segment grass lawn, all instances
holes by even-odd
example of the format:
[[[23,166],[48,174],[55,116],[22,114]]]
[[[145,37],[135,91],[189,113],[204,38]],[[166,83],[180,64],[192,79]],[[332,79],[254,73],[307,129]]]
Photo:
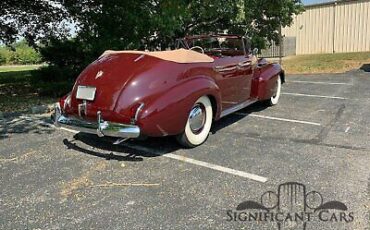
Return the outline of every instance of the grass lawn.
[[[12,66],[0,66],[0,84],[12,83],[21,82],[29,82],[31,77],[31,73],[41,67],[43,65],[16,65]]]
[[[34,71],[41,66],[39,65],[33,65],[29,66],[0,66],[0,112],[22,112],[29,111],[32,106],[39,105],[49,104],[54,102],[58,99],[51,97],[40,97],[36,91],[31,85],[30,82],[32,75],[32,71]]]
[[[287,57],[283,59],[283,66],[287,74],[310,73],[339,73],[344,72],[355,69],[359,69],[362,65],[366,64],[370,64],[370,52],[363,52],[359,53],[346,53],[324,54],[302,55]]]
[[[0,73],[5,72],[10,72],[27,71],[34,70],[39,68],[43,65],[10,65],[11,66],[7,65],[3,66],[0,66]]]

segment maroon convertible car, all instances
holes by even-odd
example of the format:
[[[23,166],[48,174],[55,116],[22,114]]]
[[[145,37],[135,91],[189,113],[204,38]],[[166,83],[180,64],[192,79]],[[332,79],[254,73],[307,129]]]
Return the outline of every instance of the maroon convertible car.
[[[62,98],[57,104],[53,118],[56,125],[88,133],[94,133],[101,137],[106,136],[117,137],[117,144],[129,138],[137,138],[143,136],[159,137],[160,136],[175,135],[180,143],[187,147],[192,147],[202,144],[207,138],[213,121],[241,109],[258,101],[265,101],[271,105],[277,104],[281,90],[281,85],[284,81],[284,72],[279,64],[269,63],[264,59],[258,59],[255,55],[256,51],[251,53],[248,40],[241,36],[231,35],[209,35],[205,36],[192,36],[177,40],[177,49],[170,51],[147,52],[141,51],[107,51],[91,64],[79,75],[71,92]]]

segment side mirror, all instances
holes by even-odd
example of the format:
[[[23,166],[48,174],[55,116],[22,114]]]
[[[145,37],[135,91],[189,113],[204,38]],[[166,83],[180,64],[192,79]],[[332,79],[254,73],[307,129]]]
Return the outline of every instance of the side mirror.
[[[254,48],[252,52],[253,55],[257,55],[259,51],[259,49],[258,48]]]

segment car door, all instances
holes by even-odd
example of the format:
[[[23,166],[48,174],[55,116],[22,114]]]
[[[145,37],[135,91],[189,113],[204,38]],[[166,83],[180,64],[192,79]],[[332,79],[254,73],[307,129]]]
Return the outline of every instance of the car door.
[[[246,56],[243,55],[239,56],[232,56],[220,58],[215,60],[214,65],[214,70],[220,75],[218,79],[218,84],[220,88],[221,92],[222,102],[222,108],[225,109],[234,106],[247,100],[250,98],[251,90],[251,84],[254,66],[255,66],[255,62],[251,56]]]
[[[237,86],[238,89],[235,92],[235,98],[237,98],[239,102],[244,102],[251,98],[251,87],[254,70],[257,64],[257,58],[253,55],[248,55],[246,56],[241,56],[237,66],[239,73],[240,79],[235,83],[239,84]]]

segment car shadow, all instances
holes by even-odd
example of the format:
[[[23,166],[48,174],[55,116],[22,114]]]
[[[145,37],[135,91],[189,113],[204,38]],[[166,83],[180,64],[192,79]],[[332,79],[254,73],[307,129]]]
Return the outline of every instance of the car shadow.
[[[73,140],[64,139],[63,142],[67,148],[86,154],[108,160],[139,162],[144,160],[144,158],[148,158],[160,156],[184,148],[178,144],[173,136],[154,138],[149,138],[145,140],[129,140],[117,145],[112,144],[118,139],[109,137],[99,137],[95,134],[79,133],[73,136]],[[242,119],[252,113],[266,109],[267,107],[265,103],[258,102],[238,112],[238,114],[231,114],[214,123],[211,129],[211,133],[215,134],[224,128]],[[222,135],[221,133],[216,135]]]
[[[224,117],[217,121],[212,125],[211,133],[214,134],[226,127],[233,124],[246,117],[250,114],[252,113],[261,111],[266,109],[269,106],[264,102],[257,102],[249,106],[234,113]]]
[[[362,70],[366,72],[370,72],[370,63],[368,64],[364,64],[359,68]]]
[[[82,153],[97,157],[103,158],[107,160],[128,161],[142,161],[143,154],[138,151],[121,146],[111,145],[113,143],[107,144],[101,140],[97,141],[92,141],[93,135],[85,134],[75,134],[74,139],[90,145],[92,147],[92,150],[79,146],[74,140],[71,141],[67,139],[63,139],[63,144],[68,148],[66,149],[71,149]],[[101,150],[112,151],[108,154],[101,151]],[[145,157],[150,157],[150,156],[144,153]],[[118,154],[123,153],[127,155],[120,155]]]
[[[116,145],[112,144],[118,139],[109,137],[103,137],[101,138],[96,135],[92,134],[82,133],[78,133],[73,136],[73,140],[64,139],[63,142],[66,147],[73,150],[86,154],[97,157],[103,158],[107,160],[128,161],[134,162],[143,161],[144,158],[148,158],[155,157],[168,153],[173,152],[181,148],[175,141],[175,137],[149,138],[144,141],[138,140],[133,139]]]

